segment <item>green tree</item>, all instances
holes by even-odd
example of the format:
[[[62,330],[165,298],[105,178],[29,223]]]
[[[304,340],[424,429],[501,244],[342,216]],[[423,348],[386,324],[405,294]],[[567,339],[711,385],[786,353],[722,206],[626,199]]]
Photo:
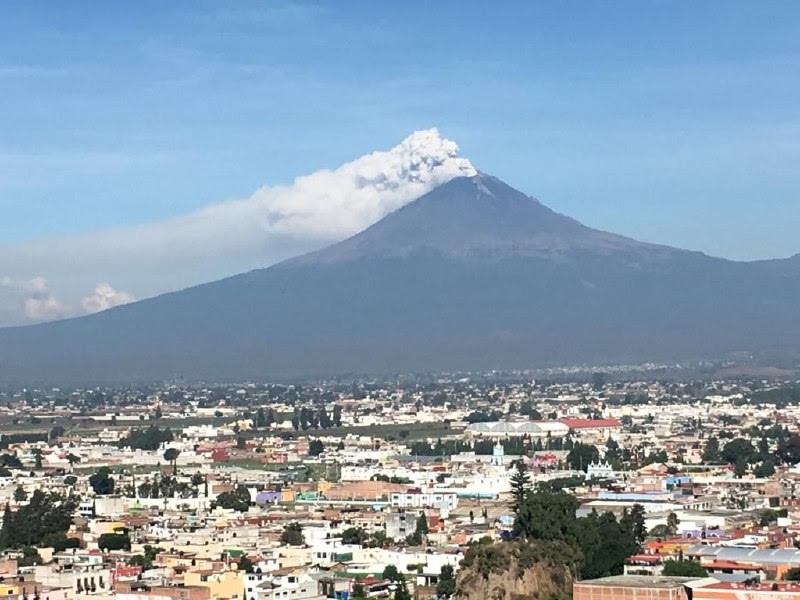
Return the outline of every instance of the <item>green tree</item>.
[[[254,420],[254,426],[259,429],[263,428],[267,426],[267,419],[266,414],[263,407],[260,407],[257,411]]]
[[[518,537],[541,540],[569,540],[574,538],[576,519],[575,514],[579,506],[578,500],[573,496],[564,492],[552,493],[538,491],[528,494],[516,514],[514,526],[514,534]]]
[[[174,435],[169,427],[162,429],[156,425],[150,425],[150,427],[131,430],[128,436],[120,440],[119,445],[121,448],[127,447],[144,450],[155,451],[164,443],[173,441]]]
[[[300,422],[300,427],[303,431],[307,431],[312,425],[312,412],[306,407],[302,407],[300,410],[300,414],[299,418]]]
[[[421,512],[416,521],[415,532],[421,536],[426,536],[429,532],[427,517],[425,513]]]
[[[234,510],[240,512],[246,512],[250,506],[251,498],[250,494],[247,488],[238,484],[232,491],[224,492],[218,495],[215,502],[217,506],[226,509]]]
[[[180,451],[176,448],[171,447],[166,449],[163,455],[164,460],[171,464],[173,469],[173,476],[177,476],[177,459],[180,453]]]
[[[22,549],[22,556],[17,562],[19,567],[28,567],[36,565],[40,565],[44,563],[43,559],[39,554],[37,549],[31,546],[24,546]]]
[[[793,434],[792,436],[781,441],[778,445],[776,453],[784,462],[793,465],[800,463],[800,436]]]
[[[531,400],[525,400],[520,404],[519,411],[520,414],[527,417],[532,420],[541,420],[542,416],[540,412],[535,409]]]
[[[767,509],[761,512],[759,520],[759,526],[763,527],[772,525],[776,524],[778,519],[785,517],[789,514],[788,513],[787,509],[775,510],[771,509]]]
[[[238,564],[238,569],[247,573],[254,573],[255,566],[246,554],[243,554],[240,558]]]
[[[354,582],[352,589],[352,600],[366,600],[367,596],[366,594],[366,590],[363,584],[358,582]]]
[[[638,545],[629,526],[617,521],[613,514],[608,512],[600,515],[593,513],[586,517],[577,520],[576,525],[577,537],[577,543],[573,542],[580,550],[584,556],[584,562],[581,573],[582,578],[590,579],[621,574],[623,571],[625,559],[638,550]]]
[[[766,460],[755,467],[754,472],[755,477],[760,478],[768,478],[772,477],[775,473],[775,469],[774,465],[771,460]]]
[[[680,558],[682,559],[669,559],[664,562],[663,567],[663,575],[675,577],[707,577],[708,573],[698,562]]]
[[[621,520],[622,524],[628,527],[634,539],[639,547],[644,542],[647,536],[647,529],[645,523],[645,511],[643,506],[637,503],[632,506],[630,511],[625,513]]]
[[[733,465],[743,461],[745,465],[750,461],[754,453],[754,449],[750,441],[743,438],[737,438],[725,444],[721,454],[723,460],[727,463]]]
[[[386,579],[390,581],[395,591],[394,596],[394,600],[411,600],[411,597],[408,591],[407,584],[404,576],[400,573],[395,565],[388,565],[383,572],[383,579]]]
[[[590,444],[583,444],[577,441],[567,455],[567,461],[571,469],[576,470],[587,471],[589,464],[597,462],[599,458],[599,452],[595,446]]]
[[[292,522],[285,527],[280,538],[281,543],[294,546],[299,546],[304,545],[304,540],[302,526],[296,522]]]
[[[147,570],[153,567],[154,561],[158,554],[164,551],[164,549],[160,547],[155,547],[151,545],[145,545],[143,549],[143,553],[131,557],[130,562],[133,565],[141,566],[143,570]]]
[[[327,411],[323,408],[321,408],[318,413],[319,426],[323,429],[329,429],[332,425],[332,421]]]
[[[441,569],[439,578],[437,583],[436,590],[437,596],[441,598],[448,599],[455,593],[456,585],[453,566],[447,565],[443,565]]]
[[[621,452],[619,443],[615,440],[609,436],[606,442],[605,460],[612,463],[620,460],[621,456]]]
[[[115,485],[115,481],[111,475],[111,470],[107,467],[102,467],[89,477],[89,483],[96,495],[111,495],[114,491]]]
[[[743,456],[739,456],[736,460],[734,466],[734,475],[738,478],[742,478],[747,472],[748,464],[747,459]]]
[[[318,439],[314,439],[309,442],[308,455],[316,457],[323,453],[325,448],[321,440]]]
[[[512,511],[516,514],[523,503],[526,495],[530,489],[531,479],[523,459],[521,458],[514,463],[514,471],[510,479],[510,484],[512,496]]]
[[[56,552],[61,552],[71,548],[80,548],[81,544],[79,538],[67,538],[63,532],[49,535],[42,539],[41,544],[42,547],[51,547]]]
[[[800,581],[800,567],[789,568],[783,575],[783,580],[788,581]]]
[[[592,375],[592,387],[594,391],[601,391],[606,384],[607,380],[607,374],[603,372],[594,372]]]
[[[14,515],[8,503],[6,503],[3,516],[2,524],[2,528],[0,528],[0,550],[13,547],[16,535],[14,528]]]
[[[404,580],[402,575],[399,572],[396,566],[392,564],[386,566],[382,574],[382,578],[390,581],[395,582]]]
[[[406,581],[404,580],[395,584],[394,600],[412,600]]]
[[[191,483],[197,490],[204,482],[204,478],[202,474],[198,472],[194,474],[193,474],[191,478]]]
[[[593,512],[588,517],[576,518],[576,512],[580,504],[575,497],[564,492],[550,492],[536,491],[527,495],[516,516],[513,532],[521,542],[563,542],[573,549],[575,555],[582,555],[584,560],[580,575],[584,578],[593,578],[622,573],[625,558],[637,551],[638,545],[634,532],[635,528],[632,517],[628,515],[626,521],[617,521],[614,515],[610,513],[599,515]]]
[[[702,460],[706,463],[711,464],[715,464],[721,462],[721,457],[719,441],[716,437],[712,436],[707,439],[702,456]]]
[[[22,486],[18,485],[15,490],[13,494],[13,500],[17,503],[21,503],[28,499],[28,494]]]
[[[116,550],[124,550],[129,551],[131,548],[131,544],[130,539],[127,533],[107,533],[101,535],[98,540],[98,547],[102,550],[107,550],[111,551]]]
[[[342,531],[342,544],[354,544],[361,545],[365,543],[369,536],[363,528],[357,527],[351,527]]]
[[[649,537],[654,538],[663,539],[668,538],[673,535],[668,526],[664,524],[660,524],[653,527],[649,532]]]
[[[667,529],[671,535],[676,535],[680,521],[678,517],[674,512],[670,512],[667,517],[666,521],[666,525]]]
[[[2,454],[0,457],[0,466],[7,467],[13,469],[22,469],[23,465],[19,458],[15,455],[9,454]]]

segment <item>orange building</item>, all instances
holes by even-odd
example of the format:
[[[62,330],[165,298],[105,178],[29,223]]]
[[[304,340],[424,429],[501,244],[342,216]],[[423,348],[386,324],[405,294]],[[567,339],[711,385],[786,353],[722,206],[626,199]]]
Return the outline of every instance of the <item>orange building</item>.
[[[702,586],[694,590],[693,600],[788,600],[792,598],[796,599],[800,598],[800,583],[794,582],[768,582],[759,584],[733,583],[716,583]]]
[[[573,600],[781,600],[800,599],[800,582],[768,582],[764,583],[744,582],[737,583],[721,582],[711,577],[703,578],[628,576],[617,576],[575,583],[573,590]]]

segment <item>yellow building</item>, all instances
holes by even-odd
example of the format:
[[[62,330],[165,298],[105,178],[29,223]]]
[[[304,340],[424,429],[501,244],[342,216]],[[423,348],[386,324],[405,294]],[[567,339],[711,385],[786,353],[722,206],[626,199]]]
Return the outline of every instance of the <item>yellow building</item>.
[[[180,552],[163,552],[158,554],[155,559],[154,563],[159,566],[182,571],[207,571],[211,572],[221,570],[225,564],[221,561],[209,556],[199,556],[194,552],[182,551]],[[204,551],[208,550],[208,547],[204,547]]]
[[[119,521],[94,521],[90,526],[91,532],[98,536],[105,534],[114,534],[126,528],[126,523]]]
[[[230,599],[240,599],[244,597],[244,572],[233,569],[229,570],[216,571],[208,570],[203,570],[187,571],[184,575],[184,584],[187,586],[197,586],[209,588],[211,598]]]

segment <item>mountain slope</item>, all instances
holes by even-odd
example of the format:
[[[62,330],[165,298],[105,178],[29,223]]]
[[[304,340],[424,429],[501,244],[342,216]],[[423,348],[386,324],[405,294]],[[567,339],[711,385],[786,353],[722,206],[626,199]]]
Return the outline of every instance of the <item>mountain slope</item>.
[[[88,317],[28,327],[0,330],[0,380],[95,381],[143,380],[178,375],[205,379],[423,370],[514,368],[591,361],[674,359],[714,356],[737,350],[782,350],[800,348],[800,323],[794,305],[800,289],[797,260],[739,263],[641,242],[586,227],[553,211],[493,178],[479,175],[454,179],[395,212],[356,236],[323,250],[264,269],[117,308]]]
[[[457,178],[394,212],[390,218],[382,220],[359,234],[323,250],[286,262],[293,267],[300,264],[341,262],[359,257],[375,258],[406,257],[415,253],[431,252],[452,258],[489,258],[511,254],[522,256],[551,256],[565,250],[584,248],[599,252],[606,252],[628,248],[668,249],[637,242],[627,238],[589,228],[570,218],[559,214],[495,178],[480,174],[473,177]]]

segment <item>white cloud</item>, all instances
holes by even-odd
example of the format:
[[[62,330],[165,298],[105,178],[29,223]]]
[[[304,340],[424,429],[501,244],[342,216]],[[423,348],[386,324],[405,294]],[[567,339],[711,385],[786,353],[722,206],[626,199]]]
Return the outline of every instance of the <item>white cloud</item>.
[[[15,280],[9,277],[3,277],[0,281],[0,286],[10,292],[11,300],[19,306],[25,318],[30,321],[42,321],[62,318],[69,315],[69,311],[62,301],[55,297],[49,287],[47,280],[41,277],[36,277],[26,280]]]
[[[47,280],[40,276],[25,280],[16,280],[7,276],[0,278],[0,303],[15,305],[26,321],[33,322],[46,321],[97,312],[134,301],[134,297],[127,292],[115,290],[110,284],[104,282],[99,284],[81,300],[80,307],[70,306],[54,295]]]
[[[104,282],[97,285],[95,289],[81,300],[81,305],[85,313],[93,313],[102,311],[113,307],[132,302],[135,300],[134,296],[124,291],[117,291],[109,284]]]
[[[59,238],[49,238],[0,247],[0,271],[20,280],[28,278],[34,273],[44,274],[51,287],[72,304],[81,304],[86,290],[112,278],[138,297],[147,296],[255,268],[268,266],[282,259],[316,249],[360,231],[394,210],[455,177],[475,175],[476,171],[469,161],[457,156],[457,144],[441,137],[436,129],[414,132],[390,151],[371,153],[333,170],[323,170],[295,179],[290,185],[262,187],[249,197],[221,202],[189,214],[145,225]],[[14,319],[0,305],[0,325],[14,323]],[[104,306],[94,291],[89,306]]]

